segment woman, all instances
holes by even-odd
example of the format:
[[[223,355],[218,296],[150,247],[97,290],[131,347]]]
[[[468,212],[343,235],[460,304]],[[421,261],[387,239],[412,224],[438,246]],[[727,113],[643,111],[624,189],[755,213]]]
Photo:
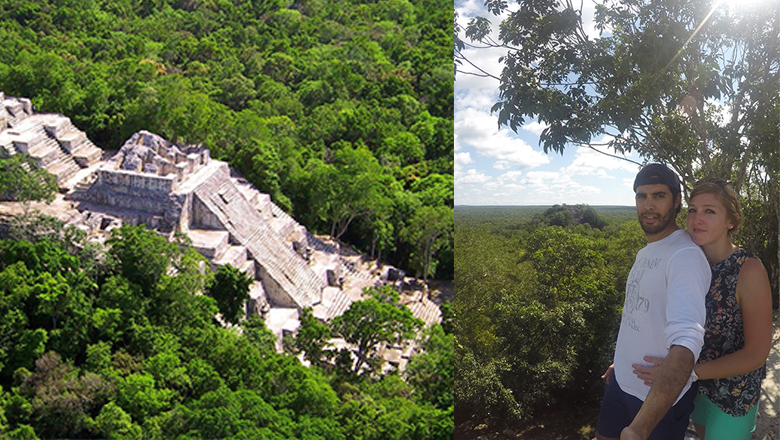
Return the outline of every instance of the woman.
[[[688,210],[687,229],[694,242],[702,248],[713,270],[711,287],[706,297],[707,314],[704,343],[699,359],[692,373],[698,380],[698,393],[692,418],[700,439],[713,440],[730,440],[749,439],[755,428],[762,379],[765,375],[765,363],[771,347],[772,331],[772,309],[770,285],[766,271],[761,262],[753,255],[733,244],[731,237],[741,222],[741,210],[737,196],[725,179],[698,181],[691,194]],[[657,367],[633,364],[635,374],[650,385]],[[659,365],[664,359],[645,356],[644,361]]]

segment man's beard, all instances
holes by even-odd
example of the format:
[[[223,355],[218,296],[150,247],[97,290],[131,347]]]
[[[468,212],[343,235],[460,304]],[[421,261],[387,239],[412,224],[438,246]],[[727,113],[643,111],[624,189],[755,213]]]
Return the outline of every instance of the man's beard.
[[[643,215],[641,214],[638,216],[641,227],[646,234],[656,234],[663,231],[668,228],[671,223],[675,222],[676,218],[675,213],[676,208],[673,207],[666,215],[661,215],[661,222],[653,226],[648,225],[643,222]]]

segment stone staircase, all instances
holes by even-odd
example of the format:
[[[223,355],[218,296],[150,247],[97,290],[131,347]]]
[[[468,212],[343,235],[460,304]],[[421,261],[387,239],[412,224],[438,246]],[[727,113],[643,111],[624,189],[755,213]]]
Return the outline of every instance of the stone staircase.
[[[81,170],[94,164],[102,158],[102,151],[89,140],[84,133],[78,130],[71,122],[69,118],[60,115],[44,114],[26,114],[23,104],[17,101],[6,100],[2,102],[7,115],[15,116],[11,119],[6,118],[7,129],[0,136],[0,143],[8,156],[20,153],[25,153],[36,159],[38,165],[44,168],[50,173],[56,176],[60,188]]]
[[[333,318],[342,314],[349,308],[353,301],[344,291],[335,287],[327,287],[323,289],[322,300],[320,303],[313,307],[313,312],[315,317],[323,321],[329,321]]]
[[[225,172],[213,174],[195,189],[195,196],[218,220],[236,242],[246,247],[249,254],[256,262],[257,270],[261,278],[267,277],[288,295],[298,309],[320,303],[321,293],[325,283],[309,268],[306,262],[277,234],[273,231],[255,208],[242,194],[236,186],[229,178],[225,166]],[[272,297],[273,289],[266,285],[266,292]]]
[[[364,280],[370,280],[375,278],[368,271],[362,270],[358,270],[355,262],[340,255],[340,251],[333,245],[325,243],[307,231],[306,234],[306,239],[310,246],[317,251],[318,251],[334,255],[339,254],[339,258],[340,272],[343,276],[347,276]],[[380,280],[373,285],[378,286],[382,284]]]
[[[439,307],[434,302],[427,298],[427,295],[422,291],[415,291],[414,295],[405,304],[416,318],[421,319],[428,326],[441,321],[441,312]]]
[[[286,239],[294,234],[298,230],[302,229],[302,226],[277,205],[272,202],[270,203],[271,211],[273,216],[270,220],[271,227],[282,237]]]
[[[82,168],[86,168],[94,164],[102,159],[103,151],[92,143],[92,141],[87,138],[86,134],[73,125],[69,118],[62,118],[61,123],[54,132],[47,127],[47,131],[58,140],[62,149],[72,155],[75,162]]]
[[[13,127],[32,113],[32,105],[30,100],[26,98],[16,98],[8,97],[6,100],[4,93],[0,92],[0,123],[0,129],[9,127]]]

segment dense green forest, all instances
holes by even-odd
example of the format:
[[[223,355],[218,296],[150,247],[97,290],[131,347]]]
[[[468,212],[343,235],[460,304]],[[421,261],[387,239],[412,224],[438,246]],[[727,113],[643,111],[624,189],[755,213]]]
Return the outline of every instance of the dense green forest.
[[[64,113],[101,148],[116,149],[133,133],[144,128],[179,143],[197,143],[210,148],[214,157],[227,161],[312,231],[329,234],[419,276],[451,279],[453,274],[453,157],[452,4],[439,0],[324,1],[196,0],[0,0],[0,90],[8,96],[30,97],[38,112]]]
[[[227,268],[214,274],[201,269],[204,259],[183,240],[171,242],[142,226],[116,228],[104,246],[86,241],[83,233],[52,218],[34,216],[13,221],[8,232],[12,238],[0,242],[0,437],[12,439],[60,438],[109,439],[239,438],[252,439],[447,439],[453,437],[453,337],[450,326],[436,325],[417,333],[420,324],[407,309],[395,307],[393,292],[376,288],[368,300],[355,302],[337,323],[319,323],[305,309],[300,336],[289,342],[290,353],[277,354],[273,336],[258,317],[240,323],[241,332],[219,326],[214,319],[216,312],[230,312],[222,299],[242,290],[242,273]],[[358,374],[342,353],[329,353],[322,340],[330,335],[379,342],[416,334],[422,350],[411,359],[405,373],[376,374],[378,370],[364,369]],[[312,367],[303,367],[296,354],[304,346]],[[371,351],[362,354],[369,365],[379,366]]]
[[[603,388],[601,376],[611,362],[627,276],[638,250],[646,244],[633,207],[617,208],[595,208],[585,205],[548,207],[456,207],[455,318],[456,347],[455,363],[458,374],[455,381],[456,425],[464,438],[477,438],[476,427],[497,426],[499,430],[507,426],[523,431],[543,423],[545,411],[564,408],[549,420],[552,429],[570,430],[548,438],[592,438]]]

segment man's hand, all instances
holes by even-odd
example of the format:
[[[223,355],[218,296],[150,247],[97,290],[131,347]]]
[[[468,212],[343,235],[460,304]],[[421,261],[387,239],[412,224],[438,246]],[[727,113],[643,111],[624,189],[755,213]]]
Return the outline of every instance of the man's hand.
[[[606,371],[600,378],[604,379],[607,384],[609,384],[610,380],[614,373],[614,364],[611,364]]]
[[[644,440],[641,436],[641,435],[636,432],[630,426],[625,428],[621,431],[620,440]]]

